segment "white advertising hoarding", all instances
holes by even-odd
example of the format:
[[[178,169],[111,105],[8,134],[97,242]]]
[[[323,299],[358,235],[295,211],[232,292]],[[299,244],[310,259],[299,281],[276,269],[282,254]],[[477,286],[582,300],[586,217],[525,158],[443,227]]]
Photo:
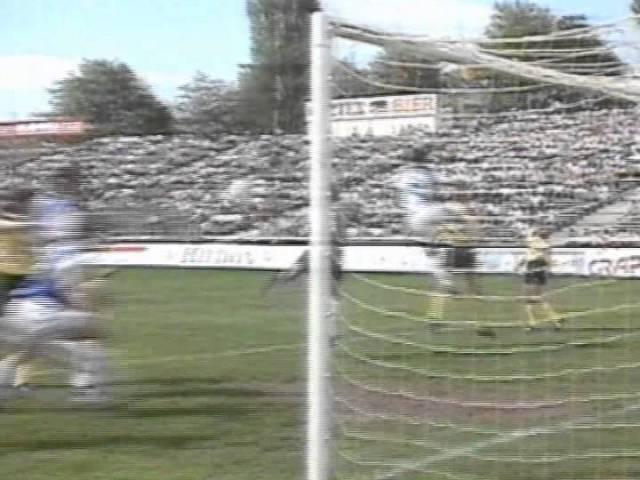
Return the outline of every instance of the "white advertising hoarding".
[[[228,268],[264,270],[279,270],[289,268],[307,247],[300,245],[265,245],[218,243],[128,243],[112,245],[100,253],[92,256],[92,261],[98,264],[118,266],[157,266],[191,268]],[[554,250],[552,269],[555,274],[592,276],[640,278],[640,248],[605,248],[601,249],[579,248],[559,248]],[[428,272],[432,270],[432,261],[425,256],[422,248],[407,246],[382,246],[346,246],[343,265],[346,271],[373,272]],[[478,248],[477,253],[478,262],[477,271],[484,273],[513,273],[524,254],[524,249],[490,248]]]

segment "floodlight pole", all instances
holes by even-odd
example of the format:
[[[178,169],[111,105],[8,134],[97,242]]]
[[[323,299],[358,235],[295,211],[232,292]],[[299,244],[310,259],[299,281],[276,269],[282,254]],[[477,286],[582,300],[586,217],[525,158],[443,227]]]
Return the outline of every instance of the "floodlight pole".
[[[331,352],[330,344],[333,318],[331,311],[331,279],[329,267],[331,232],[330,180],[331,174],[329,99],[330,42],[329,23],[326,14],[320,11],[311,14],[311,113],[309,125],[310,149],[310,265],[308,311],[307,354],[307,435],[306,480],[329,480],[332,475],[332,437]]]

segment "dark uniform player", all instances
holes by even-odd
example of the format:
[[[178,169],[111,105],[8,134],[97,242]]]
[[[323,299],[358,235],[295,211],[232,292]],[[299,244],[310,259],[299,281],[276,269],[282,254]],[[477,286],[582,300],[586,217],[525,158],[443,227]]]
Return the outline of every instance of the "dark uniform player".
[[[548,302],[544,300],[543,293],[544,287],[547,282],[549,270],[552,264],[551,259],[551,247],[548,241],[548,236],[546,232],[534,229],[527,238],[527,248],[524,259],[519,263],[517,268],[520,269],[524,266],[524,281],[525,285],[526,307],[529,328],[535,328],[539,322],[535,314],[535,307],[540,306],[547,318],[542,321],[552,321],[557,325],[561,319]]]
[[[337,288],[342,278],[343,244],[344,240],[343,236],[344,222],[342,214],[338,213],[335,219],[330,254],[330,268],[332,280],[332,294],[337,297]],[[310,256],[308,248],[300,255],[291,268],[285,271],[274,274],[263,289],[263,293],[267,292],[276,285],[291,283],[310,271]]]
[[[331,291],[331,315],[335,320],[331,322],[332,330],[330,333],[331,345],[335,346],[337,339],[337,323],[336,319],[338,310],[339,285],[343,277],[343,270],[342,266],[343,258],[344,231],[345,221],[342,213],[338,212],[334,217],[330,255]],[[267,292],[276,285],[290,283],[294,281],[310,271],[310,254],[308,248],[298,258],[290,269],[285,271],[274,274],[263,289],[263,294]]]

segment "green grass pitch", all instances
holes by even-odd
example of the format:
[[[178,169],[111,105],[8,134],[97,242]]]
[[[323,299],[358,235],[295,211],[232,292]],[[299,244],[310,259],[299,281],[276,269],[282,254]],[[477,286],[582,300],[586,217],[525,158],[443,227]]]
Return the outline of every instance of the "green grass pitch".
[[[635,333],[639,325],[640,284],[635,281],[600,282],[586,287],[583,279],[552,279],[553,305],[569,316],[559,331],[546,326],[535,332],[524,331],[524,309],[518,301],[451,300],[445,310],[446,325],[430,325],[422,320],[428,303],[424,296],[373,286],[349,275],[343,290],[361,303],[345,300],[336,350],[339,448],[338,477],[363,480],[397,470],[397,478],[416,480],[461,479],[619,479],[640,477],[640,400],[640,341]],[[48,374],[40,364],[34,379],[43,383],[35,397],[9,400],[0,407],[0,478],[28,480],[297,479],[304,478],[304,392],[305,286],[276,289],[267,298],[258,294],[269,273],[230,271],[131,269],[116,274],[111,286],[116,303],[109,342],[114,367],[116,403],[110,408],[97,411],[69,405],[61,371]],[[520,294],[520,279],[507,277],[481,277],[483,294],[506,296]],[[423,289],[427,280],[409,275],[369,275],[371,279],[395,286]]]

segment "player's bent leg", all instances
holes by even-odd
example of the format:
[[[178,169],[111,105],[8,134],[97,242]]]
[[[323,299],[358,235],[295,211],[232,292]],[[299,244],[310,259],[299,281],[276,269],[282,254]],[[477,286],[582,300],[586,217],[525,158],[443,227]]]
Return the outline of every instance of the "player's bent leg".
[[[16,387],[20,387],[26,383],[28,373],[26,368],[32,358],[32,339],[31,335],[38,322],[38,315],[42,312],[30,301],[11,301],[6,306],[5,313],[0,319],[0,343],[7,349],[14,351],[0,362],[0,386],[4,389]]]
[[[544,288],[547,282],[547,274],[546,270],[542,270],[535,272],[533,288],[536,301],[536,305],[540,311],[542,318],[541,322],[547,323],[549,322],[553,323],[556,328],[560,327],[561,317],[545,299],[544,296]]]
[[[45,343],[52,340],[63,341],[75,341],[101,338],[103,334],[102,328],[98,317],[90,312],[75,310],[64,310],[50,314],[46,323],[32,332],[32,341],[38,343]]]
[[[28,384],[30,379],[31,363],[33,357],[30,351],[24,351],[14,353],[7,356],[0,361],[0,398],[6,398],[13,395],[30,393],[32,390]]]
[[[3,319],[1,331],[5,332],[4,336],[13,348],[20,349],[20,353],[6,358],[0,365],[0,386],[8,386],[20,382],[19,373],[20,367],[35,358],[44,358],[62,363],[64,367],[72,370],[72,385],[84,395],[77,395],[73,398],[81,396],[86,402],[104,402],[105,396],[101,389],[97,396],[97,388],[105,383],[107,376],[106,350],[98,342],[103,333],[96,315],[79,310],[39,309],[27,302],[21,302],[25,304],[15,306],[14,314]]]
[[[98,317],[88,312],[70,310],[61,312],[53,318],[51,324],[44,328],[39,332],[43,337],[53,339],[63,346],[68,356],[69,365],[71,370],[70,384],[74,390],[72,400],[84,403],[103,404],[109,400],[109,396],[106,391],[106,384],[108,380],[108,358],[106,350],[100,341],[105,335]]]
[[[31,362],[24,362],[19,364],[14,378],[13,387],[19,390],[24,391],[30,388],[30,381],[32,376],[33,366]]]
[[[536,306],[540,301],[539,291],[535,288],[533,275],[528,271],[525,275],[525,285],[524,292],[525,310],[527,317],[527,329],[531,330],[537,328],[538,321],[534,311]]]
[[[439,321],[443,320],[445,310],[449,295],[455,293],[454,288],[454,284],[451,272],[447,268],[449,253],[447,249],[440,249],[435,255],[431,255],[426,251],[427,256],[431,258],[432,264],[433,275],[436,282],[436,292],[431,295],[427,311],[427,319],[434,321]]]
[[[70,377],[70,384],[74,390],[73,401],[96,404],[106,402],[110,400],[110,396],[107,391],[106,386],[109,380],[108,357],[106,350],[100,342],[95,340],[80,340],[82,341],[66,342],[66,345],[70,352],[72,368],[72,373]]]
[[[537,327],[538,322],[535,313],[535,306],[538,302],[534,299],[527,299],[525,308],[527,316],[527,326],[529,329],[533,329]]]
[[[0,361],[0,398],[6,397],[10,388],[12,388],[15,380],[18,367],[22,359],[21,354],[16,353],[7,356]]]
[[[451,295],[458,294],[454,280],[454,274],[456,270],[456,264],[455,262],[456,248],[439,248],[434,263],[434,278],[435,278],[440,292]]]
[[[460,262],[459,269],[463,275],[466,288],[466,292],[472,295],[478,296],[482,295],[482,291],[476,275],[477,259],[475,250],[470,247],[460,248],[462,257],[459,261]]]
[[[55,345],[63,351],[68,365],[72,372],[70,382],[76,393],[71,399],[88,403],[102,403],[108,399],[104,389],[107,379],[108,362],[106,350],[100,340],[104,334],[97,316],[87,312],[75,310],[66,310],[52,315],[48,324],[34,332],[34,342],[42,348],[46,348]]]
[[[444,313],[447,301],[447,297],[443,295],[437,294],[431,297],[427,313],[428,320],[433,321],[442,321],[444,317]]]

